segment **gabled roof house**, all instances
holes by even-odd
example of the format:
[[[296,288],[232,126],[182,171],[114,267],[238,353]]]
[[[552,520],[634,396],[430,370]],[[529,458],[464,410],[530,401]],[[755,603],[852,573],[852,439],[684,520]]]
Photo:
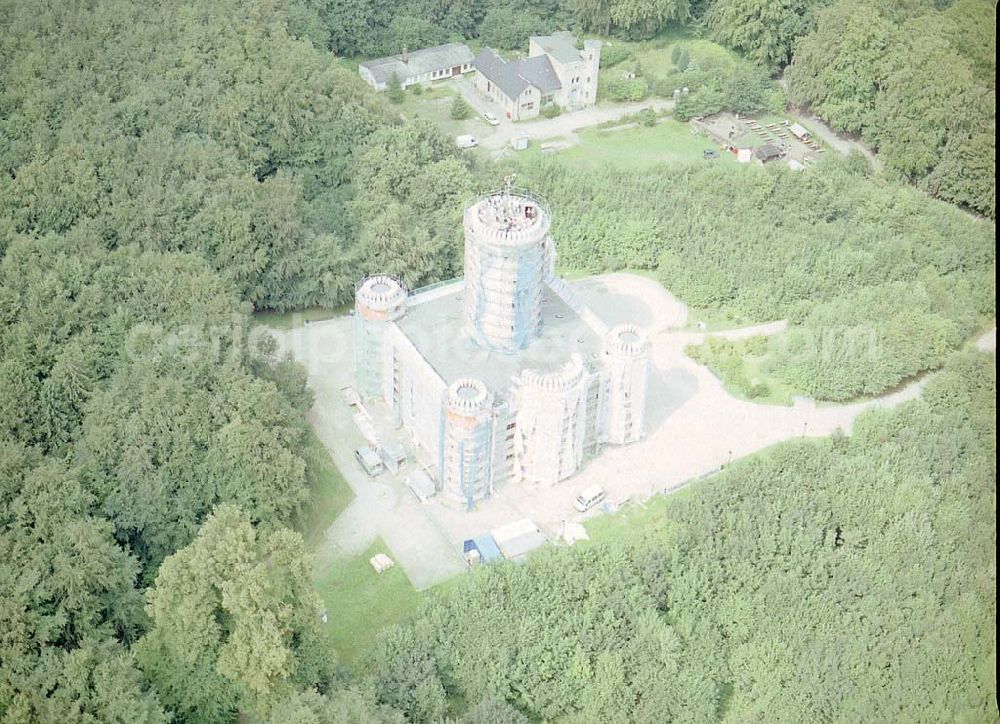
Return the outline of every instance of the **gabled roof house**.
[[[507,118],[516,121],[536,117],[545,106],[554,104],[570,111],[596,103],[600,42],[595,40],[584,41],[582,49],[578,48],[575,37],[569,32],[559,32],[548,36],[532,36],[529,41],[529,57],[517,60],[506,60],[491,48],[484,49],[475,59],[475,85],[478,91],[499,106]]]
[[[474,55],[467,45],[460,43],[450,43],[409,52],[405,47],[401,54],[363,62],[359,64],[359,73],[363,79],[379,91],[385,91],[391,78],[394,73],[403,88],[419,83],[424,83],[460,75],[473,70]]]

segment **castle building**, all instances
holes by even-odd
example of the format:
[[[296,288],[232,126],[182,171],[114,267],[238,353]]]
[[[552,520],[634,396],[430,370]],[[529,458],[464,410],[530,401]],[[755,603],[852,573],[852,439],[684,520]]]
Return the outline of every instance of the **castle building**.
[[[552,486],[572,476],[606,445],[621,445],[642,439],[649,361],[649,340],[644,330],[629,324],[608,327],[554,271],[557,250],[550,234],[551,215],[543,201],[529,194],[504,190],[477,198],[464,212],[465,272],[462,280],[410,294],[399,279],[385,275],[368,276],[357,284],[354,322],[355,370],[358,392],[364,399],[382,401],[395,425],[408,431],[419,456],[435,476],[440,495],[470,508],[513,481]]]

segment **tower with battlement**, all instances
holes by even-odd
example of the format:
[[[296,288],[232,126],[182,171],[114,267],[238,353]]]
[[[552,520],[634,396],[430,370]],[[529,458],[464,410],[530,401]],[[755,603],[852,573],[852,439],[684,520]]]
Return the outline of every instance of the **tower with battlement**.
[[[448,387],[444,408],[443,437],[441,449],[441,491],[450,499],[464,504],[470,508],[477,502],[490,495],[493,439],[493,395],[483,382],[473,378],[460,378]]]
[[[612,328],[604,338],[603,360],[607,379],[605,426],[605,439],[608,443],[621,445],[641,439],[644,432],[644,421],[649,364],[649,340],[646,333],[634,325],[624,324]]]
[[[538,336],[542,323],[542,301],[546,283],[554,275],[554,244],[549,236],[550,216],[547,208],[538,197],[505,189],[480,197],[467,207],[464,218],[465,249],[464,278],[465,310],[465,329],[475,342],[485,348],[511,353],[524,349]]]
[[[509,180],[502,190],[480,196],[464,209],[465,271],[463,279],[409,292],[400,279],[385,275],[366,276],[356,287],[354,322],[355,368],[358,390],[363,398],[379,402],[370,409],[388,409],[388,421],[407,436],[420,465],[435,478],[441,499],[469,509],[516,483],[553,486],[575,475],[607,444],[627,444],[642,439],[649,372],[650,340],[641,328],[628,324],[608,327],[599,308],[590,308],[554,271],[556,255],[548,206],[533,194],[512,190]]]
[[[579,354],[573,354],[561,368],[546,372],[527,368],[515,379],[512,394],[516,416],[515,448],[519,466],[518,473],[521,478],[534,483],[553,484],[574,474],[583,463],[588,426],[588,401],[591,389],[599,384],[599,376],[592,370],[586,368]]]
[[[405,314],[407,291],[402,281],[394,276],[379,274],[365,277],[357,283],[355,291],[355,303],[353,324],[355,377],[358,391],[363,400],[371,400],[381,396],[383,385],[382,373],[383,369],[382,348],[386,325],[399,319]]]

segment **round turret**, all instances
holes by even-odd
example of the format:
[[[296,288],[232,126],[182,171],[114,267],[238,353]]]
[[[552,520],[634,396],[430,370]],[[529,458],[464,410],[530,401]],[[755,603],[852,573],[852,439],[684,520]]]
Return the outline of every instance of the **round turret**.
[[[406,313],[407,291],[401,280],[393,276],[381,274],[365,277],[358,282],[355,289],[355,313],[353,321],[355,380],[359,394],[366,400],[376,399],[383,396],[383,368],[382,349],[386,323],[399,319]]]
[[[584,369],[581,358],[577,354],[573,354],[563,366],[556,370],[547,372],[531,369],[524,369],[521,374],[521,385],[525,388],[530,388],[539,392],[562,392],[577,387],[584,373]]]
[[[606,440],[614,444],[622,444],[641,439],[644,432],[644,416],[649,364],[650,341],[646,332],[634,324],[622,324],[611,329],[604,338],[604,357],[607,379],[606,416]]]
[[[506,189],[479,198],[467,207],[465,214],[465,328],[476,342],[486,348],[507,352],[523,349],[537,336],[541,328],[543,291],[554,265],[554,244],[549,235],[550,215],[546,206],[540,199],[529,194]]]
[[[592,379],[579,354],[573,354],[564,365],[554,371],[523,370],[516,382],[514,391],[516,412],[515,445],[520,477],[532,482],[552,485],[575,473],[583,460],[587,428],[587,402]]]
[[[607,334],[604,341],[606,353],[630,357],[638,356],[647,354],[649,349],[649,339],[645,331],[633,324],[620,324],[611,329]]]
[[[489,496],[491,489],[491,473],[493,422],[493,395],[482,381],[472,378],[462,378],[455,381],[447,388],[441,465],[442,489],[445,496],[470,508],[478,501]]]
[[[355,303],[356,312],[367,319],[380,321],[398,318],[404,312],[407,295],[406,287],[400,279],[390,275],[379,274],[365,277],[356,284]]]
[[[449,411],[457,415],[471,415],[484,410],[488,411],[492,404],[492,396],[485,384],[475,378],[461,378],[450,385],[447,391]]]
[[[550,228],[550,217],[547,207],[540,198],[525,192],[513,192],[508,189],[481,196],[468,207],[465,214],[465,231],[475,237],[479,246],[490,246],[500,249],[511,250],[539,245],[544,242]]]

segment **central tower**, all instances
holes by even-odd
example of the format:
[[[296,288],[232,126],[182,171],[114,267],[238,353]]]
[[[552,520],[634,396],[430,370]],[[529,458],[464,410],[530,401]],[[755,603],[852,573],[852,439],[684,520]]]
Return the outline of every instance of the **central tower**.
[[[476,199],[465,211],[464,312],[466,330],[479,346],[504,352],[515,352],[526,347],[541,330],[543,289],[554,270],[555,254],[554,243],[549,235],[550,217],[548,210],[539,199],[524,193],[513,193],[509,187]]]

